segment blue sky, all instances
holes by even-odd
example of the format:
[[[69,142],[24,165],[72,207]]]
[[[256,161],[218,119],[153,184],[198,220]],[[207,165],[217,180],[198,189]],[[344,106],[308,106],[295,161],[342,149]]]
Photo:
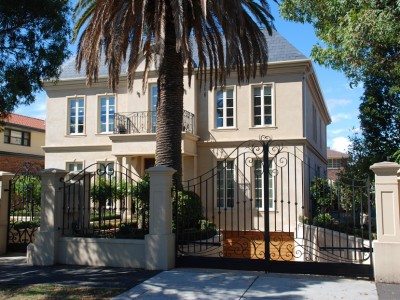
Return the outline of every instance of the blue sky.
[[[319,80],[322,91],[332,119],[332,123],[328,127],[328,146],[334,149],[342,152],[346,152],[348,147],[348,137],[359,128],[358,113],[358,108],[363,90],[361,84],[357,87],[350,88],[348,79],[340,72],[333,70],[314,64],[315,69]],[[308,24],[295,23],[282,20],[279,15],[277,4],[271,1],[271,6],[272,12],[275,18],[275,26],[278,32],[297,48],[305,55],[309,57],[311,52],[312,46],[318,42],[312,26]],[[16,109],[15,113],[29,116],[37,118],[45,119],[46,97],[46,93],[41,93],[37,95],[35,103],[29,106],[22,106]],[[71,45],[71,51],[75,53],[76,45]]]

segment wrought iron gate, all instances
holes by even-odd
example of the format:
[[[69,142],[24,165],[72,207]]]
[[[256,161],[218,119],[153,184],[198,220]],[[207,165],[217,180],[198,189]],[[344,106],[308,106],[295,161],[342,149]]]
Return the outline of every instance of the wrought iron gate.
[[[305,152],[304,147],[294,146],[280,146],[267,138],[263,138],[258,141],[249,141],[240,145],[231,153],[218,162],[216,167],[195,179],[185,182],[176,190],[174,227],[176,234],[177,264],[181,266],[242,269],[278,272],[326,274],[372,277],[372,233],[374,228],[373,205],[368,181],[359,181],[342,178],[342,182],[331,182],[326,179],[326,172],[322,166],[318,166],[319,159]]]
[[[8,252],[25,252],[27,245],[35,241],[34,240],[35,232],[37,232],[40,225],[40,213],[41,191],[41,179],[40,175],[41,167],[28,162],[22,166],[10,181],[9,188],[8,232],[7,249]]]

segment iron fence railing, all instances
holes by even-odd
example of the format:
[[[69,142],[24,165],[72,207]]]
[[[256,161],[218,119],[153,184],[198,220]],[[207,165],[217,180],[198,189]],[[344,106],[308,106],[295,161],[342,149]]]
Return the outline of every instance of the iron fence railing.
[[[63,208],[63,225],[62,232],[63,236],[84,237],[123,238],[143,239],[145,234],[147,234],[149,229],[149,206],[148,185],[146,179],[141,179],[122,166],[119,166],[117,172],[112,165],[99,165],[94,164],[75,175],[70,175],[69,179],[65,181],[63,191],[64,195]]]
[[[114,120],[115,120],[114,125],[115,123],[114,133],[119,134],[151,133],[156,133],[156,111],[140,111],[142,112],[120,113],[115,113]],[[183,114],[182,131],[185,132],[194,133],[194,114],[190,112],[184,110]]]

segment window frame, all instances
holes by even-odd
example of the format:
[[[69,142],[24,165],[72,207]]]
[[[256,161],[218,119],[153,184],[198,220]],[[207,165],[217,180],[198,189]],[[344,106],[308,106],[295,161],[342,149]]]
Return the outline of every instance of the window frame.
[[[84,162],[82,161],[67,161],[66,164],[66,171],[69,173],[78,173],[82,171],[83,169],[84,171]],[[81,164],[82,165],[80,170],[79,170],[75,167],[79,164]],[[74,165],[74,169],[72,170],[68,170],[70,169],[69,167],[70,165]]]
[[[264,204],[264,188],[263,184],[264,180],[264,175],[261,169],[261,188],[259,189],[261,192],[261,206],[258,206],[257,203],[260,203],[257,196],[257,186],[258,188],[257,179],[257,168],[256,164],[259,162],[261,168],[262,166],[263,160],[258,158],[253,160],[253,170],[252,174],[253,174],[254,185],[253,190],[254,208],[258,210],[259,211],[265,211]],[[273,175],[273,160],[269,159],[269,177],[270,182],[269,183],[269,188],[271,192],[270,194],[269,192],[269,206],[268,211],[273,211],[275,208],[274,204],[275,190],[275,179]]]
[[[216,198],[215,207],[218,209],[235,209],[235,198],[236,194],[235,181],[235,165],[234,160],[229,160],[226,159],[222,160],[218,160],[216,168]],[[227,187],[226,180],[228,170],[227,163],[232,164],[230,169],[232,176],[230,179],[231,181],[231,187],[229,188]],[[222,190],[220,187],[221,177],[219,170],[219,166],[222,166],[223,174],[222,182],[223,185]],[[227,194],[228,189],[232,191],[232,196],[228,198]],[[229,203],[227,202],[231,200],[231,205],[224,205]],[[221,189],[223,192],[222,198],[220,193]],[[223,203],[220,203],[222,199]]]
[[[85,96],[76,96],[72,97],[68,97],[67,100],[68,109],[66,110],[68,111],[67,116],[67,134],[70,136],[74,136],[85,135],[86,129],[86,100]],[[76,132],[80,130],[75,130],[75,132],[71,132],[71,120],[72,114],[71,105],[71,101],[76,101],[78,100],[82,100],[83,102],[83,121],[82,125],[83,127],[82,132]],[[77,128],[79,127],[79,111],[76,112],[74,117],[76,118],[77,122],[76,121],[74,125],[76,129]],[[78,111],[80,107],[81,106],[78,106]]]
[[[31,132],[15,129],[9,128],[5,128],[4,131],[4,135],[3,142],[6,144],[22,146],[29,147],[31,146]],[[12,132],[16,132],[21,133],[21,137],[15,137],[12,136]],[[16,139],[20,139],[20,141],[21,142],[17,143],[12,142],[13,138]],[[26,145],[25,142],[25,141],[27,141]],[[5,133],[8,132],[8,134]]]
[[[114,133],[115,125],[115,117],[117,102],[116,95],[114,94],[105,94],[103,95],[98,95],[98,133],[103,134],[112,134]],[[105,124],[106,128],[106,131],[102,131],[102,127],[103,123],[101,117],[102,119],[102,103],[101,103],[104,98],[106,101],[106,120]],[[113,98],[114,102],[113,107],[113,115],[112,122],[113,126],[111,130],[110,130],[109,126],[112,124],[110,122],[111,118],[110,109],[111,105],[109,105],[110,98]]]
[[[213,112],[214,118],[214,129],[237,129],[237,118],[236,114],[237,108],[236,86],[228,86],[224,88],[216,88],[214,92],[214,108]],[[223,110],[222,118],[218,117],[218,96],[220,92],[223,95],[222,100],[222,112]],[[227,97],[227,90],[232,91],[232,107],[227,107],[227,99],[231,99]],[[233,124],[228,127],[227,123],[228,118],[232,118]],[[232,109],[232,116],[228,117],[227,113],[228,109]],[[218,119],[222,119],[222,126],[218,126]]]
[[[157,115],[156,108],[158,100],[158,84],[155,82],[153,82],[148,84],[149,96],[149,114],[148,125],[151,130],[149,131],[152,133],[156,133]],[[156,93],[154,96],[153,91],[154,87],[156,89]],[[156,101],[154,104],[154,99],[156,99]]]
[[[276,122],[275,113],[275,86],[273,82],[267,83],[257,84],[251,85],[251,90],[250,113],[251,127],[256,128],[274,127]],[[266,115],[265,112],[265,96],[264,92],[266,87],[270,87],[271,92],[270,93],[270,99],[271,99],[270,103],[271,111],[270,115],[271,119],[271,123],[266,125],[265,120]],[[255,105],[255,89],[260,88],[260,102],[261,112],[260,116],[261,124],[256,124]]]

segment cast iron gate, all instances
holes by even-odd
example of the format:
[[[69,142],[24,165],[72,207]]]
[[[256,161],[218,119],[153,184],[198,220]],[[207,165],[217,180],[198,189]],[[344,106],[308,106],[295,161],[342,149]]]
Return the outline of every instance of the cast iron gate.
[[[25,252],[28,244],[34,242],[34,236],[40,225],[40,213],[41,191],[41,178],[40,176],[41,166],[26,162],[18,171],[10,181],[9,188],[8,224],[8,229],[7,252]]]
[[[249,141],[242,144],[229,154],[222,155],[215,168],[197,178],[185,182],[176,190],[174,226],[176,234],[177,266],[242,269],[277,272],[324,274],[373,277],[372,260],[372,233],[374,229],[373,206],[369,181],[358,181],[343,178],[341,182],[331,182],[326,179],[326,172],[318,163],[319,159],[303,152],[305,148],[297,146],[280,146],[265,137],[257,141]]]

